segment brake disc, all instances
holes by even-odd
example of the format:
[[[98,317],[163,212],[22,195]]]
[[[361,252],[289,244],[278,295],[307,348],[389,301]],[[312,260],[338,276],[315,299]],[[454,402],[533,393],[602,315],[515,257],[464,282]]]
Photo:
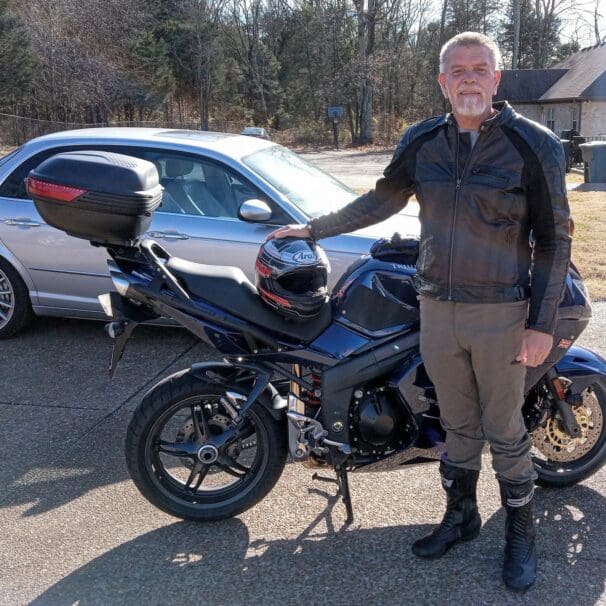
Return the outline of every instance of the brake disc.
[[[580,437],[573,438],[567,434],[559,417],[550,417],[544,425],[537,428],[531,435],[535,447],[549,460],[559,462],[571,462],[579,459],[588,453],[596,444],[601,434],[603,427],[603,414],[598,400],[594,392],[587,389],[582,394],[583,399],[581,404],[572,408],[576,420],[581,430]]]
[[[215,413],[208,419],[208,423],[210,431],[219,435],[231,427],[231,420],[229,416],[217,413]],[[179,443],[196,441],[194,426],[193,421],[191,416],[189,416],[177,433],[175,441]],[[236,458],[241,452],[256,447],[256,434],[254,434],[245,440],[240,440],[229,447],[227,452],[231,457]],[[193,461],[183,457],[180,462],[189,469],[193,469]]]
[[[218,434],[222,433],[230,427],[231,420],[228,416],[216,413],[211,416],[208,420],[208,425],[211,432]],[[177,433],[175,441],[179,443],[188,442],[195,442],[196,440],[193,421],[191,416],[189,416]],[[183,465],[192,470],[194,462],[192,460],[185,458],[181,458],[180,461]]]

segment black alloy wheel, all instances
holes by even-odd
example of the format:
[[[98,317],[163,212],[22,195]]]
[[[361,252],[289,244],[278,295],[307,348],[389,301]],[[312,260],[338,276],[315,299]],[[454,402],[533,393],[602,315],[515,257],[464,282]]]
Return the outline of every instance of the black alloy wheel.
[[[233,423],[237,411],[221,389],[202,382],[187,372],[180,373],[161,383],[148,394],[135,413],[129,427],[126,446],[127,463],[131,477],[144,496],[160,509],[181,518],[197,520],[217,520],[234,516],[254,505],[269,492],[281,474],[287,455],[286,428],[284,420],[278,421],[259,402],[250,408],[241,424]]]

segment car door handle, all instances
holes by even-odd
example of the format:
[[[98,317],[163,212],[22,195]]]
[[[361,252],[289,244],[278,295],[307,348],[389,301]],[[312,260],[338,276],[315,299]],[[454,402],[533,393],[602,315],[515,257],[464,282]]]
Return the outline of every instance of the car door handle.
[[[149,233],[150,238],[160,238],[176,240],[185,240],[189,239],[189,235],[179,233],[163,232],[154,231]]]
[[[9,219],[4,221],[5,224],[11,226],[40,227],[42,223],[34,221],[27,219]]]

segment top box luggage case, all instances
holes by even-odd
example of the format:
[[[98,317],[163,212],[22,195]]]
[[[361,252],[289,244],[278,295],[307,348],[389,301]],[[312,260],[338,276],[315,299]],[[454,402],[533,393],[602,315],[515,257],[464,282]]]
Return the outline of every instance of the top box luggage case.
[[[28,193],[33,199],[39,213],[48,224],[73,236],[89,240],[99,245],[132,246],[149,227],[153,211],[161,204],[162,192],[156,167],[150,162],[126,155],[101,151],[78,151],[58,154],[47,159],[29,174],[27,182]]]

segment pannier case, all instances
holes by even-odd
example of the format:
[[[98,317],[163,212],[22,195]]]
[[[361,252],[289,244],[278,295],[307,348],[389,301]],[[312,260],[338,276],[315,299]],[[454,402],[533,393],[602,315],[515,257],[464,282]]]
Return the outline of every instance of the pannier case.
[[[153,211],[161,204],[162,190],[156,168],[151,162],[121,154],[99,151],[78,151],[58,154],[49,158],[28,174],[27,187],[39,213],[48,224],[71,235],[103,245],[131,246],[149,227]]]

